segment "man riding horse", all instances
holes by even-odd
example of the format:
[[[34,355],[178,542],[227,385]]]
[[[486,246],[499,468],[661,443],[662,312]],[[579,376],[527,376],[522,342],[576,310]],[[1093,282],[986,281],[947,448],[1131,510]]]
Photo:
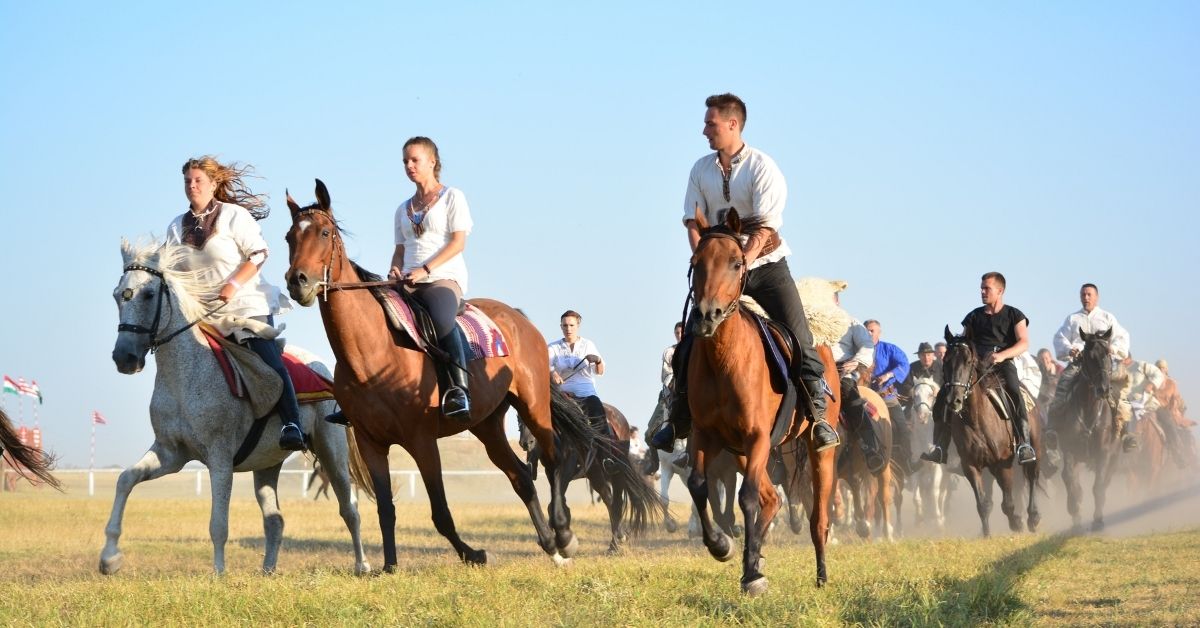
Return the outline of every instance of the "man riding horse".
[[[685,196],[683,221],[687,229],[691,251],[695,251],[701,234],[694,218],[698,209],[711,224],[722,224],[731,208],[744,219],[761,219],[763,227],[740,237],[748,268],[742,293],[756,300],[769,317],[788,326],[796,337],[795,349],[801,358],[798,376],[810,398],[814,437],[819,451],[839,444],[837,433],[825,420],[826,401],[822,383],[824,367],[814,348],[813,337],[804,313],[804,308],[785,259],[790,250],[778,231],[782,225],[787,192],[785,179],[774,161],[764,153],[745,144],[741,137],[746,120],[746,104],[735,95],[726,93],[709,97],[705,103],[707,108],[703,132],[715,153],[700,158],[692,168]],[[687,380],[680,369],[686,366],[692,343],[691,328],[676,350],[676,388],[668,421],[653,436],[651,444],[662,451],[672,451],[674,440],[689,434],[691,422],[684,388]]]
[[[1016,452],[1017,462],[1024,465],[1036,462],[1036,453],[1031,445],[1027,412],[1022,396],[1018,372],[1013,359],[1028,349],[1028,318],[1018,309],[1002,303],[1007,281],[999,272],[990,272],[982,275],[980,290],[982,306],[971,311],[962,321],[966,336],[970,339],[983,366],[995,369],[1003,382],[1003,387],[1011,402],[1011,416],[1018,445]],[[941,464],[946,464],[951,432],[946,415],[946,398],[952,388],[971,385],[971,383],[950,381],[940,390],[934,406],[934,442],[930,451],[920,455],[921,459]]]

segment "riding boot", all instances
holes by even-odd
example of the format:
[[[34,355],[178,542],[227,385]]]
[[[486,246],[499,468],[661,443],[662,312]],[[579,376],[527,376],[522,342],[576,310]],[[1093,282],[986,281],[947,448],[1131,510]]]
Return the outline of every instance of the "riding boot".
[[[848,405],[843,414],[851,431],[858,437],[860,450],[861,449],[869,472],[876,473],[882,469],[887,461],[880,451],[880,444],[866,414],[867,409],[864,401],[860,400]]]
[[[1012,418],[1014,431],[1018,440],[1018,444],[1016,450],[1016,456],[1018,464],[1024,465],[1034,463],[1037,459],[1036,453],[1031,443],[1028,414],[1021,408],[1016,408]],[[1015,403],[1024,404],[1023,400],[1018,399]]]
[[[447,378],[450,384],[443,394],[441,401],[441,409],[443,416],[457,421],[465,424],[471,420],[468,383],[466,349],[460,332],[456,329],[439,340],[439,347],[449,355],[450,363],[445,365]]]
[[[933,408],[933,444],[930,451],[920,454],[919,459],[938,464],[946,464],[948,459],[948,448],[950,444],[952,433],[948,421],[945,415],[945,406],[944,393],[949,389],[943,388],[936,399]]]
[[[673,452],[676,439],[687,438],[690,434],[691,418],[686,389],[687,376],[686,372],[694,337],[690,334],[685,334],[677,345],[672,362],[674,390],[667,399],[668,415],[662,426],[651,436],[649,444],[656,449],[669,453]]]
[[[328,423],[346,426],[350,425],[349,419],[346,416],[343,411],[339,409],[333,413],[325,416],[324,419]]]
[[[825,416],[826,402],[824,380],[820,379],[802,380],[809,397],[812,407],[812,417],[813,421],[812,438],[818,452],[839,445],[840,439],[837,433],[827,421]]]

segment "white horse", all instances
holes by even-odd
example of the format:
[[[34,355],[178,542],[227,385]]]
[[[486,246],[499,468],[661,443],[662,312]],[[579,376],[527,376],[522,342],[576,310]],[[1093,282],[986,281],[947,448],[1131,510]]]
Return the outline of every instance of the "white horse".
[[[214,549],[214,571],[225,572],[225,547],[228,537],[228,511],[234,471],[253,471],[256,497],[263,514],[265,553],[262,568],[266,574],[275,570],[284,525],[277,498],[277,484],[281,466],[291,452],[280,449],[276,440],[282,426],[277,415],[271,415],[248,456],[235,467],[234,458],[251,431],[255,418],[249,401],[231,395],[214,354],[194,324],[203,318],[219,285],[208,284],[202,273],[189,270],[196,255],[190,247],[153,244],[139,247],[122,241],[123,274],[114,292],[121,323],[112,356],[118,371],[130,375],[143,369],[148,351],[157,352],[157,375],[149,410],[155,441],[139,462],[120,473],[99,566],[102,574],[113,574],[121,568],[124,559],[118,545],[126,502],[132,489],[141,482],[177,472],[189,461],[199,460],[209,468],[212,498],[209,530]],[[351,489],[349,448],[346,428],[321,420],[336,408],[333,401],[301,405],[301,428],[312,437],[312,449],[330,475],[341,515],[350,533],[355,555],[355,574],[370,572],[363,549],[356,497]],[[327,367],[315,361],[308,363],[325,377],[331,377]]]
[[[944,469],[952,468],[950,464],[944,465],[921,461],[916,472],[914,492],[914,505],[917,522],[933,522],[939,531],[944,531],[946,503],[952,486],[953,476]],[[913,427],[913,442],[918,443],[932,442],[933,422],[933,405],[940,388],[933,378],[914,378],[912,401],[909,411],[911,423]]]

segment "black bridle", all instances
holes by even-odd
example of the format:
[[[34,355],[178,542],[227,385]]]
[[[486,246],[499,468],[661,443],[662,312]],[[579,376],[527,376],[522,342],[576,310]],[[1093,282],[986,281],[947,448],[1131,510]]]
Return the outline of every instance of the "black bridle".
[[[734,234],[719,230],[713,230],[702,235],[697,245],[690,262],[687,276],[688,282],[688,294],[685,300],[682,320],[686,321],[689,313],[689,302],[694,301],[694,293],[693,274],[697,257],[699,256],[706,242],[716,239],[728,239],[733,241],[741,257],[741,268],[740,283],[737,295],[732,300],[728,306],[722,311],[718,324],[728,318],[739,307],[740,299],[744,292],[748,276],[748,267],[745,254],[742,249],[741,240]]]
[[[948,388],[964,388],[963,394],[964,398],[969,395],[972,388],[982,380],[992,368],[990,366],[980,372],[978,368],[978,356],[976,356],[976,360],[968,364],[971,370],[979,373],[973,380],[968,377],[968,381],[965,383],[950,379],[944,386]],[[970,346],[967,342],[959,341],[949,343],[948,349],[953,349],[961,347],[974,354],[974,348]]]
[[[185,332],[224,307],[227,303],[223,303],[196,320],[191,322],[159,339],[158,336],[162,315],[164,300],[168,301],[169,308],[170,291],[162,272],[158,269],[138,264],[131,264],[124,267],[124,273],[135,271],[142,271],[157,277],[159,281],[158,294],[154,318],[149,328],[139,324],[127,323],[118,323],[118,332],[129,332],[148,335],[150,339],[150,352],[155,354],[159,347]],[[131,296],[125,300],[131,300]]]

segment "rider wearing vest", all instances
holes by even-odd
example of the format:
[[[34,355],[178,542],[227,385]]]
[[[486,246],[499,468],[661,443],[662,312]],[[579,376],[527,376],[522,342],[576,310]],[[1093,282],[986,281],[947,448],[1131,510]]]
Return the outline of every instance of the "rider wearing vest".
[[[1012,420],[1017,443],[1016,456],[1018,464],[1029,464],[1036,461],[1036,453],[1031,445],[1027,411],[1022,395],[1018,371],[1014,359],[1028,349],[1028,319],[1020,310],[1002,303],[1007,282],[1001,273],[990,272],[983,275],[980,289],[983,306],[971,311],[962,321],[965,334],[974,347],[981,366],[995,368],[1002,380],[1004,389],[1012,403],[1013,413]],[[945,398],[951,387],[963,384],[951,382],[940,391],[934,406],[934,444],[930,451],[921,455],[921,459],[945,465],[951,434],[945,408]]]
[[[449,363],[439,363],[449,384],[442,396],[440,405],[443,416],[462,422],[470,421],[466,347],[456,328],[456,317],[467,289],[467,269],[463,253],[473,223],[465,195],[459,190],[440,183],[441,159],[436,145],[430,138],[418,136],[407,140],[402,150],[406,175],[416,186],[415,194],[398,207],[395,213],[395,245],[389,277],[403,280],[411,294],[427,308],[434,326],[438,345],[450,359]]]
[[[1108,401],[1122,439],[1123,449],[1127,452],[1137,448],[1137,438],[1127,428],[1132,412],[1127,398],[1130,383],[1129,378],[1123,376],[1124,370],[1120,364],[1130,353],[1130,336],[1112,314],[1098,307],[1099,299],[1098,288],[1092,283],[1081,285],[1080,294],[1082,309],[1068,316],[1054,337],[1053,344],[1057,359],[1068,363],[1060,375],[1051,407],[1048,413],[1051,426],[1055,426],[1065,410],[1071,388],[1080,371],[1080,364],[1075,359],[1085,346],[1080,332],[1097,333],[1112,329],[1109,348],[1113,364],[1113,383],[1112,394]]]
[[[273,327],[275,315],[290,311],[290,303],[280,291],[261,277],[260,270],[268,255],[268,247],[257,222],[270,214],[262,197],[252,194],[242,180],[251,168],[222,164],[209,155],[189,160],[181,167],[190,208],[172,221],[167,230],[166,244],[184,244],[201,251],[208,263],[208,270],[225,283],[217,296],[224,304],[218,314],[248,318]],[[214,322],[219,331],[234,341],[247,346],[263,359],[282,379],[283,389],[276,407],[283,424],[278,445],[283,449],[295,451],[306,449],[306,440],[299,424],[299,407],[294,387],[282,359],[282,351],[275,340],[263,338],[246,328],[225,328],[219,320]]]
[[[780,234],[787,194],[786,182],[775,162],[764,153],[746,145],[741,137],[746,121],[746,104],[734,94],[713,95],[707,99],[703,133],[716,153],[700,157],[691,170],[685,196],[683,221],[687,231],[691,250],[695,251],[701,235],[694,219],[696,210],[702,211],[710,224],[722,224],[729,209],[735,209],[742,218],[764,220],[764,227],[743,237],[742,247],[748,270],[744,280],[744,294],[755,299],[770,318],[788,326],[796,338],[801,365],[798,376],[811,398],[814,425],[812,435],[818,451],[838,445],[838,436],[825,419],[824,367],[816,351],[800,297],[784,257],[791,252]],[[686,401],[686,362],[690,353],[692,336],[689,332],[680,343],[676,353],[676,389],[668,422],[652,437],[651,444],[662,451],[671,451],[676,438],[684,438],[690,431],[691,419]]]
[[[597,394],[595,378],[605,373],[604,361],[593,342],[577,335],[582,318],[575,310],[568,310],[560,316],[560,327],[563,333],[563,338],[548,344],[549,362],[552,382],[581,405],[593,426],[605,433],[609,432],[604,406]]]

